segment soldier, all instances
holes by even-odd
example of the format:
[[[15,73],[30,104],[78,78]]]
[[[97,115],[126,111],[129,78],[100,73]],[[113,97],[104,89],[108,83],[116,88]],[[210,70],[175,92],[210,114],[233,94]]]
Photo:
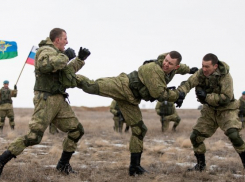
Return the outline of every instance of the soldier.
[[[160,121],[162,125],[162,132],[164,132],[168,130],[170,121],[173,121],[174,123],[173,128],[172,126],[172,131],[176,132],[176,127],[179,125],[180,121],[181,120],[176,111],[175,106],[173,102],[164,101],[162,102],[157,102],[155,109],[157,113],[160,117]]]
[[[9,161],[22,153],[23,150],[29,146],[35,145],[40,143],[44,133],[49,124],[52,123],[60,130],[67,133],[68,135],[63,142],[63,152],[59,161],[56,167],[56,169],[67,174],[74,172],[69,163],[71,157],[77,147],[77,143],[83,135],[84,133],[83,127],[76,117],[74,112],[69,104],[65,100],[68,96],[65,91],[65,87],[72,87],[76,86],[75,76],[74,73],[81,69],[84,64],[84,60],[91,54],[87,49],[80,48],[78,58],[73,49],[69,48],[64,51],[66,43],[68,44],[66,31],[59,28],[55,28],[51,30],[49,37],[45,40],[42,40],[39,44],[40,47],[36,53],[35,60],[35,75],[36,79],[34,89],[34,112],[31,120],[29,123],[29,131],[26,135],[19,137],[10,144],[0,157],[0,173],[1,175],[4,165]],[[73,60],[68,64],[68,63],[72,58]]]
[[[245,125],[244,124],[245,109],[245,90],[244,92],[243,90],[242,95],[239,99],[240,104],[239,108],[239,112],[238,117],[239,115],[240,120],[242,123],[242,127],[243,129]]]
[[[12,97],[17,97],[17,87],[15,84],[14,89],[14,90],[9,89],[9,81],[7,80],[6,79],[3,83],[3,87],[1,88],[0,95],[0,115],[1,119],[0,124],[0,128],[1,132],[2,132],[4,124],[5,124],[5,117],[7,116],[9,119],[9,124],[12,130],[14,130],[14,128],[15,124],[14,119],[13,102],[11,98]]]
[[[156,100],[163,101],[165,100],[178,103],[176,104],[180,107],[184,98],[184,95],[176,90],[167,89],[167,84],[171,81],[175,74],[185,74],[190,73],[192,74],[199,69],[195,68],[190,68],[186,65],[180,63],[182,56],[176,51],[171,51],[171,52],[160,55],[157,60],[145,61],[143,65],[139,67],[138,71],[134,71],[129,74],[122,73],[116,77],[109,77],[97,79],[96,81],[88,79],[88,78],[82,75],[77,75],[77,81],[78,79],[77,87],[83,89],[84,92],[111,98],[116,101],[127,123],[131,127],[132,133],[129,147],[131,154],[131,160],[129,168],[129,175],[132,176],[146,172],[140,165],[141,156],[143,151],[143,139],[147,131],[147,128],[142,119],[142,115],[139,106],[139,104],[142,99],[146,101],[152,101]]]
[[[229,67],[226,63],[219,60],[216,55],[209,53],[204,56],[202,63],[202,69],[201,69],[191,76],[189,78],[183,85],[179,86],[177,90],[178,90],[187,94],[191,89],[195,87],[198,101],[202,103],[203,107],[201,111],[201,115],[198,119],[196,124],[193,128],[190,138],[193,146],[194,154],[197,160],[197,164],[192,168],[188,169],[188,171],[201,171],[205,170],[206,163],[205,162],[205,156],[206,148],[204,142],[205,139],[211,137],[219,127],[223,130],[225,135],[228,137],[232,144],[235,149],[240,156],[240,157],[245,168],[245,145],[243,139],[240,137],[239,132],[241,129],[241,122],[239,121],[237,116],[238,112],[239,102],[234,99],[233,86],[233,81],[230,73],[229,72]]]
[[[123,123],[126,123],[125,133],[126,131],[127,133],[129,129],[129,125],[126,122],[122,114],[116,101],[114,100],[113,100],[110,107],[110,112],[115,116],[113,117],[114,123],[114,127],[113,127],[116,132],[118,132],[122,133],[123,125]]]

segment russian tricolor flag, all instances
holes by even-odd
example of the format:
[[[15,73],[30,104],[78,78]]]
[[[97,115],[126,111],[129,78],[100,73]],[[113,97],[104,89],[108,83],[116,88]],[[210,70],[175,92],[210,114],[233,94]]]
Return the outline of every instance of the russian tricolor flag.
[[[36,51],[39,49],[37,47],[33,46],[26,61],[27,64],[34,65],[35,63],[35,59]]]

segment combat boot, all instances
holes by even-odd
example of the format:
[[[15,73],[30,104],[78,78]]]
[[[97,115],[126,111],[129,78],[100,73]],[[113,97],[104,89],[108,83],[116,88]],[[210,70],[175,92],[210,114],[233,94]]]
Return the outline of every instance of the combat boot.
[[[239,153],[239,157],[240,156],[244,169],[245,167],[245,151],[241,153]]]
[[[140,165],[141,155],[143,153],[131,153],[131,160],[129,168],[129,175],[131,176],[135,176],[136,174],[140,175],[146,172],[149,172],[147,171]]]
[[[71,173],[76,173],[75,170],[74,172],[69,162],[71,158],[71,157],[74,152],[67,152],[63,151],[62,155],[56,167],[56,168],[58,171],[66,173],[68,176],[70,172]]]
[[[12,155],[10,151],[9,150],[5,150],[7,151],[4,151],[0,157],[0,177],[1,175],[1,174],[6,163],[10,161],[12,158],[16,158],[16,156]]]
[[[205,170],[206,166],[205,161],[205,155],[203,154],[199,154],[195,153],[194,155],[195,155],[197,159],[197,164],[192,168],[190,168],[186,171],[196,171],[203,172],[201,171]]]
[[[172,128],[172,131],[175,132],[176,132],[176,127],[178,126],[174,124]]]

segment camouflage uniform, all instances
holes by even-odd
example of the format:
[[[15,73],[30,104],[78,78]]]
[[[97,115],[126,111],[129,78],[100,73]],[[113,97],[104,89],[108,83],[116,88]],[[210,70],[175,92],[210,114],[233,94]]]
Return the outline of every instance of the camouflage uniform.
[[[242,130],[241,129],[241,122],[239,121],[238,114],[239,102],[234,99],[233,88],[233,81],[231,76],[229,72],[229,66],[224,62],[218,61],[218,67],[214,73],[208,77],[204,76],[202,68],[197,72],[191,76],[189,78],[184,84],[178,87],[178,90],[185,92],[187,94],[192,88],[196,87],[196,90],[204,90],[207,94],[206,98],[204,102],[202,102],[203,106],[201,113],[201,117],[198,118],[197,123],[193,128],[193,131],[190,138],[193,146],[194,152],[197,154],[203,154],[207,151],[204,142],[205,138],[211,137],[219,127],[221,128],[228,137],[232,143],[236,151],[240,153],[245,151],[245,146],[244,142],[239,135],[238,131]]]
[[[123,128],[123,123],[126,123],[126,121],[125,121],[123,116],[121,115],[119,118],[118,112],[120,112],[119,106],[118,105],[116,101],[114,100],[113,100],[110,106],[110,112],[115,116],[113,117],[114,123],[114,130],[121,133]],[[127,123],[126,125],[128,126]]]
[[[162,102],[157,102],[155,109],[157,113],[160,117],[160,121],[162,125],[162,130],[163,132],[168,130],[170,121],[174,121],[174,124],[172,129],[174,132],[176,128],[179,124],[180,120],[181,120],[176,111],[175,106],[173,102],[164,101]]]
[[[139,104],[142,99],[146,101],[152,101],[157,100],[162,101],[167,100],[173,102],[177,100],[179,96],[179,92],[167,89],[167,84],[171,81],[175,74],[186,74],[190,72],[190,68],[184,64],[180,64],[179,69],[173,71],[169,74],[165,74],[162,68],[162,64],[165,57],[168,53],[159,56],[157,60],[143,65],[139,67],[138,71],[134,71],[129,74],[123,73],[116,77],[109,77],[97,79],[96,81],[88,79],[87,77],[81,75],[77,75],[77,81],[78,79],[77,87],[83,89],[84,92],[88,93],[112,98],[117,102],[122,113],[128,125],[131,126],[132,134],[129,147],[131,153],[141,153],[143,150],[143,139],[147,131],[147,128],[144,123],[142,119],[142,115],[139,106]]]
[[[74,76],[71,72],[75,73],[84,65],[84,61],[80,60],[78,57],[74,59],[67,65],[68,61],[68,57],[56,48],[53,44],[49,37],[47,39],[40,42],[38,51],[37,51],[35,59],[35,70],[36,80],[34,88],[34,98],[33,100],[35,108],[31,121],[29,123],[29,127],[30,131],[25,135],[18,138],[9,145],[8,150],[15,156],[19,155],[26,147],[38,144],[40,143],[44,132],[51,122],[53,124],[61,131],[68,133],[68,135],[63,142],[63,151],[68,152],[75,152],[77,145],[77,143],[84,133],[83,127],[76,117],[74,112],[65,99],[66,95],[64,85],[70,85],[70,87],[74,87]]]
[[[239,99],[239,115],[240,121],[242,122],[242,126],[244,129],[245,125],[244,123],[245,111],[245,99],[243,99],[242,95]]]
[[[0,124],[0,129],[4,129],[3,128],[5,121],[5,119],[6,115],[9,119],[9,123],[12,129],[14,129],[15,124],[14,121],[14,113],[13,108],[12,101],[11,97],[16,97],[17,95],[17,90],[10,90],[12,89],[2,87],[0,91],[0,115],[1,119]]]

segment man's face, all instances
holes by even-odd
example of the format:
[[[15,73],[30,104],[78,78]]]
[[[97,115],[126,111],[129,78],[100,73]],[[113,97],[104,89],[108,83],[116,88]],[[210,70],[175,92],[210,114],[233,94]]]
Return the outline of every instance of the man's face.
[[[245,95],[242,95],[242,97],[245,101]]]
[[[179,65],[177,65],[177,60],[176,58],[174,59],[171,58],[169,54],[168,54],[163,61],[162,68],[165,73],[169,74],[171,71],[179,68]]]
[[[4,84],[4,88],[8,88],[9,84]]]
[[[58,38],[56,38],[55,42],[56,40],[56,46],[60,51],[64,51],[65,49],[65,45],[68,44],[67,36],[65,32],[62,32],[62,35]]]
[[[218,64],[213,65],[211,60],[209,61],[202,61],[202,64],[203,74],[207,77],[214,73],[217,68],[218,68]]]

